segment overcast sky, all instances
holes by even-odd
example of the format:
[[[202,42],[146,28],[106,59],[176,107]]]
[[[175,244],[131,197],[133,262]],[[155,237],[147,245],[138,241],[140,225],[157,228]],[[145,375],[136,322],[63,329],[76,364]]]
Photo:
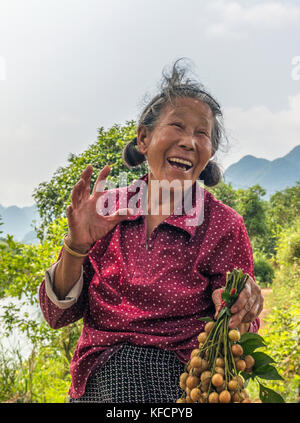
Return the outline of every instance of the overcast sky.
[[[69,153],[79,154],[97,139],[97,128],[103,125],[106,129],[114,124],[137,118],[144,95],[155,93],[163,68],[182,56],[190,58],[199,78],[221,104],[231,145],[226,155],[219,158],[224,169],[248,153],[271,160],[286,154],[295,146],[300,144],[300,65],[298,73],[297,59],[300,55],[300,0],[56,0],[0,0],[0,204],[26,206],[33,204],[32,191],[39,183],[50,179],[57,167],[65,165]]]

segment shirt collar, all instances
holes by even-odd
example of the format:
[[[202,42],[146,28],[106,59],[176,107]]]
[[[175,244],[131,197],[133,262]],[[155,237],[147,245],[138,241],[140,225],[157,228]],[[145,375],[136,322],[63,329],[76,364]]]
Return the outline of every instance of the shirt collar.
[[[171,215],[166,218],[163,222],[184,230],[189,234],[191,238],[194,236],[197,228],[203,222],[204,212],[204,207],[205,189],[201,187],[197,180],[187,192],[181,203],[177,207]],[[131,221],[136,220],[141,216],[145,215],[147,211],[147,197],[148,173],[138,179],[133,181],[127,188],[126,192],[128,200],[128,207],[132,206],[130,200],[137,204],[136,209],[137,213],[125,219]]]

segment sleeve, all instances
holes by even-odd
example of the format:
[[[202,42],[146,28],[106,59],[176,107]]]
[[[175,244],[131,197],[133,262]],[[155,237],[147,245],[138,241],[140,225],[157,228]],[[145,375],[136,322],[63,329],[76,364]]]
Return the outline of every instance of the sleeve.
[[[81,268],[81,274],[79,278],[75,284],[63,300],[59,300],[56,295],[53,289],[53,284],[56,268],[59,262],[57,261],[46,271],[45,276],[45,290],[48,297],[51,301],[61,309],[65,309],[70,307],[77,302],[82,290],[83,284],[83,265]]]
[[[238,215],[234,225],[219,241],[215,247],[210,262],[209,274],[211,287],[212,292],[217,289],[224,287],[226,283],[226,275],[227,271],[231,271],[235,268],[242,269],[244,273],[249,274],[255,281],[253,254],[249,237],[242,216]],[[256,318],[250,325],[249,332],[257,332],[260,326],[260,319]]]
[[[101,258],[105,253],[114,233],[114,228],[102,238],[95,242],[90,251],[90,253],[85,259],[82,266],[82,272],[81,276],[73,287],[64,300],[59,300],[52,295],[51,290],[55,296],[52,288],[50,279],[46,273],[45,277],[40,286],[39,293],[39,301],[42,313],[51,328],[57,329],[75,322],[83,317],[88,301],[88,289],[95,273],[92,263],[97,258],[97,264],[101,265]],[[62,248],[59,254],[56,264],[60,259],[62,254],[63,248]],[[51,265],[51,271],[53,276],[53,270]]]
[[[49,326],[55,330],[73,323],[83,317],[86,301],[87,303],[88,288],[94,274],[94,270],[90,262],[89,257],[86,257],[82,267],[82,272],[79,279],[70,291],[64,300],[58,300],[52,289],[51,280],[51,276],[53,276],[55,269],[53,266],[57,265],[61,257],[62,249],[61,250],[57,262],[50,267],[50,275],[49,273],[49,268],[39,290],[39,301],[42,313]]]

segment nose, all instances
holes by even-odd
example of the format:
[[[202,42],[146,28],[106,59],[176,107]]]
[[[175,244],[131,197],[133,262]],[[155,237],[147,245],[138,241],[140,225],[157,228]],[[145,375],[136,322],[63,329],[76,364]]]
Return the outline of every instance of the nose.
[[[189,150],[195,150],[196,148],[196,141],[195,137],[191,134],[185,134],[180,140],[178,145],[183,148]]]

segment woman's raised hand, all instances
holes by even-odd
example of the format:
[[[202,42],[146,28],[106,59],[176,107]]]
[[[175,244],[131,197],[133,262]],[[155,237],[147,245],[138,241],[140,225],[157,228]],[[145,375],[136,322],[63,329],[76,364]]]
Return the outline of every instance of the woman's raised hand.
[[[133,213],[130,209],[122,209],[118,210],[113,214],[109,216],[102,216],[96,211],[97,202],[101,196],[105,192],[103,188],[106,180],[111,168],[107,165],[101,170],[95,183],[92,194],[90,192],[91,176],[94,169],[90,165],[81,173],[81,179],[75,185],[71,194],[71,204],[67,207],[66,212],[69,230],[68,233],[68,245],[72,248],[79,252],[86,253],[95,241],[103,237],[115,226]]]

